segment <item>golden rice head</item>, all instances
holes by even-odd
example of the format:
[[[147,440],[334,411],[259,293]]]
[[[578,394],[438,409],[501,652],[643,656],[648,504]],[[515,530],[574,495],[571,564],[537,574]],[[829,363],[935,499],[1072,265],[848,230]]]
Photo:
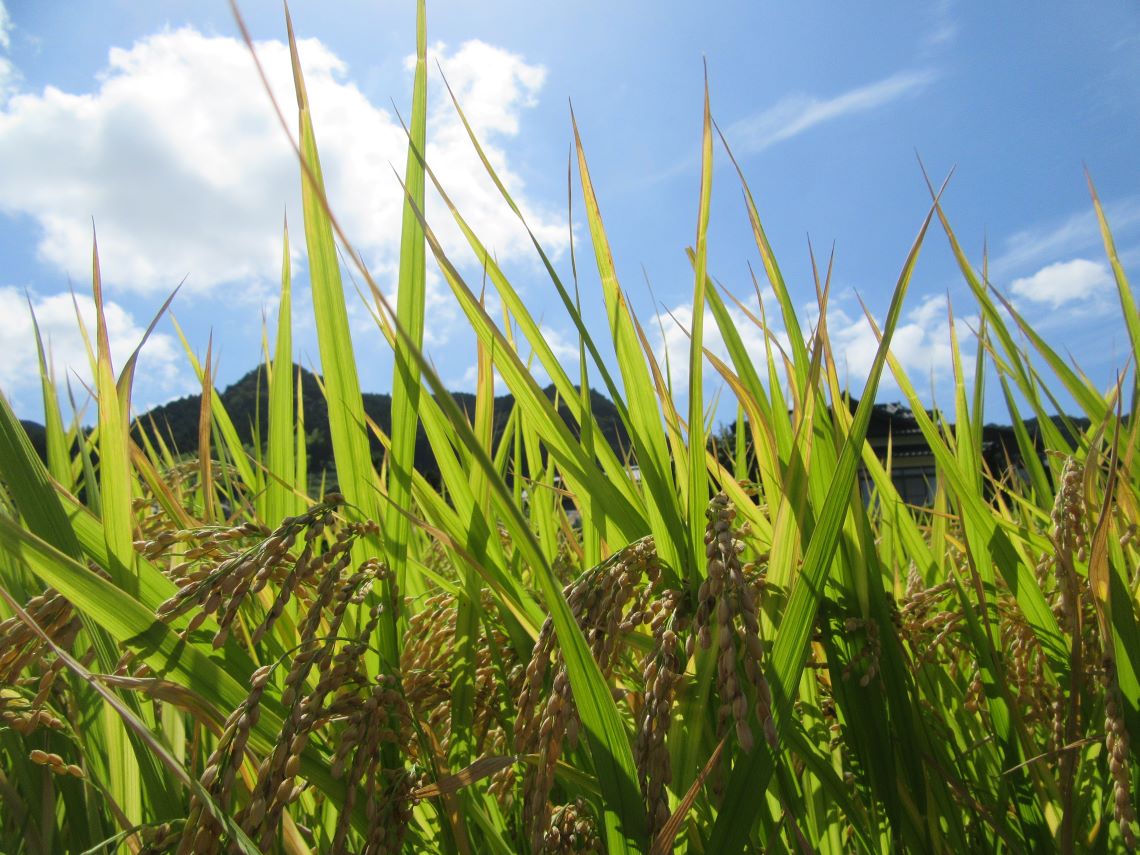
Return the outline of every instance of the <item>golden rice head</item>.
[[[1105,655],[1103,662],[1102,678],[1104,689],[1105,724],[1105,743],[1112,781],[1113,803],[1113,814],[1126,847],[1133,851],[1137,844],[1135,825],[1136,820],[1132,790],[1132,770],[1129,732],[1125,724],[1123,698],[1119,686],[1115,658],[1111,655]]]
[[[453,594],[441,593],[429,597],[409,620],[401,656],[401,672],[407,700],[417,720],[429,727],[445,752],[451,743],[451,677],[458,652],[455,638],[458,612]],[[474,741],[488,751],[494,748],[509,752],[507,734],[503,728],[504,710],[508,703],[511,711],[523,688],[523,670],[508,636],[498,617],[498,606],[491,591],[483,590],[480,599],[481,619],[478,623],[478,635],[474,640],[475,680],[472,715]]]
[[[601,839],[597,832],[595,819],[584,799],[579,798],[572,803],[558,806],[552,810],[548,827],[544,839],[544,851],[550,855],[577,855],[577,853],[602,853]]]
[[[580,725],[564,661],[556,643],[552,621],[548,618],[542,627],[525,674],[514,734],[516,752],[538,754],[539,762],[529,769],[524,782],[524,820],[534,852],[541,852],[552,809],[549,799],[554,780],[554,770],[565,740],[576,746]],[[661,575],[652,538],[643,538],[618,552],[565,587],[563,592],[572,614],[605,678],[613,677],[627,634],[651,618],[648,603]],[[546,693],[546,675],[552,674],[551,689]]]
[[[1084,467],[1076,458],[1069,456],[1065,462],[1051,515],[1051,525],[1050,538],[1054,547],[1053,568],[1059,594],[1059,615],[1065,628],[1074,636],[1078,633],[1080,618],[1079,590],[1080,584],[1073,562],[1074,555],[1082,555],[1087,547],[1087,541],[1083,489]]]
[[[676,591],[666,591],[650,607],[653,643],[651,649],[642,662],[640,670],[643,677],[644,695],[637,719],[638,726],[634,754],[647,811],[649,838],[653,838],[670,816],[667,788],[672,780],[670,757],[665,741],[672,719],[672,706],[687,660],[678,634],[687,628],[688,618],[683,608],[683,595]]]
[[[755,744],[749,721],[753,713],[759,722],[766,741],[774,748],[778,741],[772,713],[771,691],[763,672],[764,648],[759,636],[759,612],[757,599],[752,583],[745,575],[740,556],[745,547],[733,528],[736,511],[725,493],[721,492],[712,499],[706,513],[708,518],[705,536],[707,575],[699,588],[693,630],[688,642],[689,657],[695,653],[695,644],[709,650],[715,636],[717,640],[716,681],[721,704],[718,714],[718,732],[723,732],[729,721],[733,722],[737,740],[744,752],[750,752]],[[751,710],[739,674],[738,663],[743,663],[744,676],[754,692],[755,702]]]
[[[858,682],[861,687],[867,687],[879,675],[881,652],[881,644],[878,624],[874,619],[848,618],[844,624],[847,634],[863,633],[863,642],[841,672],[844,679],[853,679],[858,674]]]
[[[225,643],[240,609],[251,594],[256,594],[272,580],[282,584],[278,599],[263,622],[265,626],[256,636],[258,640],[280,615],[284,602],[300,588],[312,574],[332,564],[364,533],[375,524],[338,524],[335,512],[341,500],[334,494],[299,515],[287,517],[272,533],[253,523],[228,529],[210,528],[171,533],[164,539],[139,545],[145,555],[166,549],[175,541],[194,544],[169,571],[181,590],[159,606],[157,613],[160,620],[169,621],[191,610],[195,610],[185,631],[191,632],[213,615],[219,624],[213,642],[216,648]],[[327,527],[337,532],[327,551],[318,550]],[[299,539],[304,547],[296,558],[291,551]],[[253,537],[253,544],[244,542]]]
[[[49,649],[35,631],[18,616],[13,616],[0,622],[0,683],[13,685],[20,681],[23,672],[49,654]],[[82,625],[69,602],[53,590],[49,589],[42,594],[31,598],[23,607],[33,622],[56,644],[69,650]]]
[[[1006,651],[1007,677],[1025,720],[1030,723],[1039,724],[1050,722],[1052,705],[1056,697],[1056,684],[1049,678],[1044,651],[1036,634],[1026,620],[1017,600],[1007,594],[998,599],[999,626],[1002,640],[1002,649]]]

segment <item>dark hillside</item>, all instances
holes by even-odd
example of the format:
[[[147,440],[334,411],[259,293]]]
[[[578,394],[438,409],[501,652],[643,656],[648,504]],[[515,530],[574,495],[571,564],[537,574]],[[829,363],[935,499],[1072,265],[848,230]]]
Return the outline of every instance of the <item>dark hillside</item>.
[[[243,444],[252,445],[256,425],[264,439],[268,416],[268,394],[264,366],[258,366],[219,394]],[[183,454],[196,454],[200,395],[190,395],[157,407],[136,419],[135,430],[149,429],[152,423],[172,448]],[[300,370],[310,475],[317,477],[323,472],[332,473],[334,467],[326,404],[315,374],[296,366]],[[630,446],[629,437],[612,402],[596,391],[590,391],[596,427],[604,438],[622,455]],[[366,414],[387,434],[391,427],[391,395],[366,393],[362,396]],[[417,437],[415,462],[417,469],[435,485],[439,480],[438,468],[422,428]],[[494,417],[494,437],[496,444],[501,437],[514,402],[513,395],[504,395],[495,398]],[[458,392],[452,396],[470,417],[474,416],[475,398],[474,394]],[[376,463],[380,461],[382,450],[378,441],[372,440],[372,454]],[[555,391],[552,384],[545,391],[553,401]],[[564,419],[570,424],[568,409],[560,408]]]
[[[21,420],[20,424],[24,429],[36,453],[42,460],[46,460],[47,453],[46,440],[46,432],[44,426],[36,422],[25,420]]]

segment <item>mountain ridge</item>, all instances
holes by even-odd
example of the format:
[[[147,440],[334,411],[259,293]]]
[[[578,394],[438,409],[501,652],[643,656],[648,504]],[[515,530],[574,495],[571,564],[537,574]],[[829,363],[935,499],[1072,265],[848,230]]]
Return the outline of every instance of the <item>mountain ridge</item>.
[[[253,446],[256,425],[264,438],[268,419],[268,384],[266,380],[266,367],[263,362],[218,393],[243,445]],[[176,454],[197,455],[200,395],[194,393],[152,408],[134,419],[131,431],[150,430],[152,423]],[[319,478],[322,472],[332,475],[335,471],[326,402],[321,392],[318,376],[299,365],[293,364],[293,377],[300,373],[310,478]],[[591,388],[591,402],[595,425],[605,439],[620,455],[632,445],[614,403]],[[365,413],[387,434],[391,428],[391,395],[386,393],[362,393]],[[417,432],[414,466],[435,485],[439,485],[439,469],[425,433],[421,426]],[[493,442],[497,444],[503,433],[514,402],[513,394],[495,396],[493,412]],[[476,395],[465,392],[451,392],[452,396],[470,418],[474,417]],[[378,440],[370,436],[370,446],[374,462],[379,464],[384,452]],[[561,404],[558,410],[572,431],[576,429],[567,407]],[[555,387],[551,383],[544,391],[553,402]]]

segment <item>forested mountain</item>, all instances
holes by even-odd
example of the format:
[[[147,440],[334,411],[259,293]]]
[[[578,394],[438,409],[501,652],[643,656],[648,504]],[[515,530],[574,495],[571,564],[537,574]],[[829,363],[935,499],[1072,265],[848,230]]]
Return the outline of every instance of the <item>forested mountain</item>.
[[[264,442],[268,420],[268,387],[264,365],[251,371],[220,393],[222,402],[244,444],[251,446],[258,431]],[[316,477],[327,471],[331,484],[334,468],[326,402],[321,392],[317,376],[296,365],[294,372],[300,371],[310,475]],[[134,430],[150,429],[153,424],[172,448],[183,454],[197,454],[200,395],[191,395],[159,406],[135,419]],[[591,401],[596,429],[623,456],[631,445],[628,434],[613,403],[596,391],[591,391]],[[387,434],[391,427],[391,395],[363,393],[365,413]],[[439,484],[438,468],[422,427],[417,436],[415,463],[418,470],[434,484]],[[513,395],[495,397],[494,414],[494,439],[497,445],[514,404]],[[452,396],[469,417],[474,417],[475,395],[456,391]],[[372,437],[371,448],[374,461],[379,463],[383,452],[380,443]],[[570,425],[569,410],[560,405],[562,416]],[[545,390],[550,399],[554,400],[555,390],[553,384]]]
[[[878,404],[874,409],[867,437],[877,455],[885,459],[887,439],[893,440],[895,480],[905,480],[912,468],[930,481],[934,473],[931,455],[910,411],[896,404]],[[327,487],[337,482],[326,405],[317,375],[294,365],[294,377],[300,374],[310,479],[312,485],[324,478]],[[267,437],[268,399],[265,365],[261,365],[219,393],[242,443],[253,448],[256,436]],[[134,432],[157,430],[169,448],[181,455],[197,455],[200,396],[191,395],[160,405],[134,419]],[[609,399],[592,389],[591,400],[596,430],[623,459],[630,457],[631,440],[615,406]],[[983,432],[983,455],[994,472],[1010,464],[1019,469],[1022,455],[1011,427],[987,424]],[[391,395],[366,393],[362,395],[365,413],[387,434],[391,427]],[[439,470],[423,428],[417,434],[415,466],[434,486],[439,486]],[[709,438],[713,450],[730,471],[735,468],[733,459],[736,425],[731,423]],[[515,402],[512,395],[495,397],[493,437],[497,448]],[[1088,426],[1088,419],[1054,416],[1051,421],[1070,443]],[[31,421],[21,422],[39,456],[46,457],[44,426]],[[451,395],[471,419],[475,414],[475,394],[458,392]],[[1037,419],[1026,419],[1025,426],[1036,447],[1044,447]],[[756,464],[751,445],[751,431],[746,431],[746,470],[752,473]],[[379,465],[383,456],[380,441],[370,437],[373,462]],[[575,432],[567,407],[559,405],[562,416]],[[552,401],[556,395],[553,384],[544,391]]]

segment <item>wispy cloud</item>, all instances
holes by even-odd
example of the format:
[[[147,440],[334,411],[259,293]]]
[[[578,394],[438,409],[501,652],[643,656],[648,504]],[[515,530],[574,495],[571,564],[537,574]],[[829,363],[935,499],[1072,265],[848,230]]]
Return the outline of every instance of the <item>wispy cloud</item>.
[[[7,51],[10,47],[10,34],[12,27],[11,18],[3,0],[0,0],[0,47]]]
[[[924,52],[929,54],[937,51],[949,45],[955,40],[959,28],[953,12],[953,0],[938,0],[929,8],[932,16],[932,28],[923,40]]]
[[[919,94],[938,78],[938,72],[932,68],[900,72],[873,83],[847,91],[830,98],[798,93],[786,96],[767,109],[735,121],[725,127],[725,137],[737,157],[757,154],[780,142],[790,139],[818,125],[851,115],[876,109],[897,100]],[[651,184],[691,172],[699,166],[698,158],[694,153],[650,177]]]
[[[1103,246],[1095,214],[1090,203],[1088,209],[1071,215],[1062,221],[1044,224],[1016,232],[1006,239],[999,254],[989,262],[989,278],[998,284],[1008,276],[1038,269],[1048,263],[1065,260],[1079,253],[1085,253]],[[1140,197],[1134,196],[1121,199],[1105,205],[1106,217],[1117,241],[1129,236],[1140,223]]]
[[[732,123],[726,130],[726,137],[737,152],[744,154],[754,154],[803,133],[816,126],[847,116],[869,111],[906,97],[912,97],[922,92],[937,79],[938,73],[931,68],[900,72],[878,81],[850,90],[829,98],[798,94],[787,96],[768,109]]]
[[[0,102],[5,101],[15,90],[20,77],[18,71],[7,56],[0,55]],[[11,34],[13,26],[10,14],[5,5],[4,0],[0,0],[0,51],[7,53],[11,47]]]

